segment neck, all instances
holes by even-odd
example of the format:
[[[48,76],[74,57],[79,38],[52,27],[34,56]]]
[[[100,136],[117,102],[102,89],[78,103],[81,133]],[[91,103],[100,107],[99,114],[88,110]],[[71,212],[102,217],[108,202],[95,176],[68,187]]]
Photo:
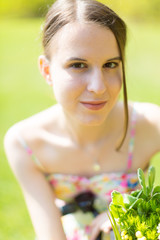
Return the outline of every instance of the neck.
[[[115,146],[116,146],[123,131],[123,124],[119,124],[120,120],[118,118],[118,124],[117,121],[117,114],[119,110],[118,109],[117,105],[115,105],[115,106],[112,110],[107,117],[104,122],[99,125],[89,126],[91,125],[85,125],[73,120],[71,117],[67,116],[67,114],[62,111],[64,124],[65,128],[69,134],[74,143],[76,143],[77,146],[81,146],[82,147],[86,145],[94,145],[105,140],[109,139],[114,136],[117,136],[117,141],[115,142]]]

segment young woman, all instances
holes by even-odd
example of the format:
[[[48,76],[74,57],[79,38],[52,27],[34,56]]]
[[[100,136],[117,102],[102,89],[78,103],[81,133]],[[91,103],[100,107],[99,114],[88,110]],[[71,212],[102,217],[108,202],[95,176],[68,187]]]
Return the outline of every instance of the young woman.
[[[147,169],[151,157],[160,150],[160,108],[153,104],[127,102],[127,98],[124,61],[125,57],[126,31],[126,25],[120,17],[106,6],[94,0],[57,0],[52,6],[47,14],[43,32],[44,55],[39,57],[39,67],[41,73],[53,90],[57,104],[37,114],[14,125],[7,133],[5,137],[5,149],[10,164],[22,188],[26,202],[38,240],[81,240],[108,239],[111,228],[106,212],[106,203],[110,201],[111,190],[117,189],[122,192],[128,192],[138,187],[136,175],[137,168]],[[124,96],[123,102],[118,100],[121,88]]]

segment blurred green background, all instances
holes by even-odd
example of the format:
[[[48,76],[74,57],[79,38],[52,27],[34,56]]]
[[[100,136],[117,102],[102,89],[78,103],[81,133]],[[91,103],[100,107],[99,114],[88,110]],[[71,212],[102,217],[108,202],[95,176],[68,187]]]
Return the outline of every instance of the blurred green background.
[[[41,28],[46,11],[53,1],[45,0],[27,0],[0,0],[0,240],[25,240],[34,239],[34,233],[26,208],[20,188],[8,165],[3,148],[3,137],[8,128],[15,123],[36,113],[52,105],[55,101],[51,90],[40,75],[37,64],[38,56],[42,53],[41,42]],[[128,25],[128,31],[127,60],[126,66],[129,100],[144,101],[155,103],[159,105],[160,101],[160,8],[160,4],[159,0],[146,1],[146,0],[137,1],[129,0],[113,0],[101,1],[106,3],[121,15]],[[160,164],[157,162],[160,161],[160,155],[156,154],[151,163],[156,166],[157,172],[160,172]],[[160,184],[160,176],[157,175],[156,181]]]

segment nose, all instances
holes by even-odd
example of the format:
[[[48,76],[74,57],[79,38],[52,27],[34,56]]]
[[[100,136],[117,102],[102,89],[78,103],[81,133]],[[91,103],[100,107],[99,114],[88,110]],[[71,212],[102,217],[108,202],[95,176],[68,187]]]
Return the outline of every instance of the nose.
[[[104,76],[102,71],[104,70],[99,69],[95,69],[91,71],[88,77],[87,85],[87,89],[89,92],[93,92],[97,94],[103,94],[106,90],[106,86]]]

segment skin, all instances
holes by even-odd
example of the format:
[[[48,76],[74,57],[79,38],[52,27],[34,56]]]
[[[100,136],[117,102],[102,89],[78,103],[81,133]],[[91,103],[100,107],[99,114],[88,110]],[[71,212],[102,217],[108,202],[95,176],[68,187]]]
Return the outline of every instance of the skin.
[[[65,124],[73,126],[75,128],[73,132],[78,132],[79,142],[88,138],[88,131],[96,136],[91,136],[91,140],[92,142],[94,137],[96,140],[101,128],[102,133],[106,127],[108,121],[107,117],[113,108],[121,90],[122,78],[122,72],[120,56],[115,37],[111,31],[91,23],[90,23],[86,29],[84,24],[75,23],[66,25],[56,36],[53,40],[51,46],[51,62],[47,64],[46,58],[40,57],[41,65],[40,66],[41,72],[46,79],[53,87],[54,94],[57,101],[62,107],[62,113]],[[94,111],[86,109],[80,102],[88,102],[90,101],[107,101],[105,107],[100,111]],[[46,76],[44,64],[48,70],[49,69]],[[98,31],[95,39],[94,31]],[[75,58],[84,60],[69,60]],[[90,38],[94,34],[94,41]],[[79,32],[77,35],[77,26],[79,28]]]
[[[63,108],[63,111],[68,122],[72,121],[72,123],[78,120],[78,124],[93,126],[102,124],[113,107],[121,89],[122,74],[121,67],[121,60],[108,60],[115,58],[120,58],[120,56],[115,38],[113,34],[110,30],[102,29],[90,23],[86,29],[84,24],[75,23],[66,25],[63,29],[63,34],[59,33],[57,37],[62,36],[58,42],[56,50],[54,55],[54,49],[50,51],[53,52],[50,70],[50,75],[53,86],[54,93],[57,100]],[[88,102],[90,101],[108,101],[102,111],[88,111],[80,102]],[[94,41],[92,41],[91,36],[94,35],[94,30],[98,34],[94,37]],[[83,61],[71,60],[75,58],[84,59]],[[77,36],[77,26],[79,28],[79,32]],[[84,37],[79,37],[82,33]]]
[[[39,65],[40,71],[53,90],[58,104],[15,125],[8,131],[5,137],[5,147],[7,156],[10,164],[22,188],[31,217],[36,234],[39,240],[51,240],[53,239],[66,240],[60,220],[60,214],[56,206],[54,194],[44,177],[42,170],[37,167],[26,153],[20,144],[17,136],[20,134],[30,147],[42,164],[44,172],[53,173],[58,173],[81,175],[89,177],[95,175],[92,168],[93,164],[93,156],[97,156],[102,167],[100,173],[125,171],[128,151],[128,145],[130,137],[130,122],[127,135],[124,144],[119,152],[116,151],[116,147],[120,141],[123,134],[123,125],[124,121],[123,112],[123,104],[118,99],[122,85],[122,66],[116,41],[114,36],[110,30],[93,23],[84,23],[74,22],[65,26],[56,34],[52,40],[50,48],[50,60],[46,59],[44,55],[39,57]],[[137,112],[135,145],[132,169],[135,173],[138,167],[146,169],[152,156],[160,150],[160,111],[159,107],[153,104],[145,103],[139,103]],[[107,233],[110,228],[109,222],[106,221],[106,213],[103,213],[93,220],[91,225],[92,231],[90,240],[94,240],[101,229]],[[89,101],[106,101],[106,104],[99,110],[88,109],[84,103]],[[133,103],[129,102],[129,115],[131,116],[133,108]]]

